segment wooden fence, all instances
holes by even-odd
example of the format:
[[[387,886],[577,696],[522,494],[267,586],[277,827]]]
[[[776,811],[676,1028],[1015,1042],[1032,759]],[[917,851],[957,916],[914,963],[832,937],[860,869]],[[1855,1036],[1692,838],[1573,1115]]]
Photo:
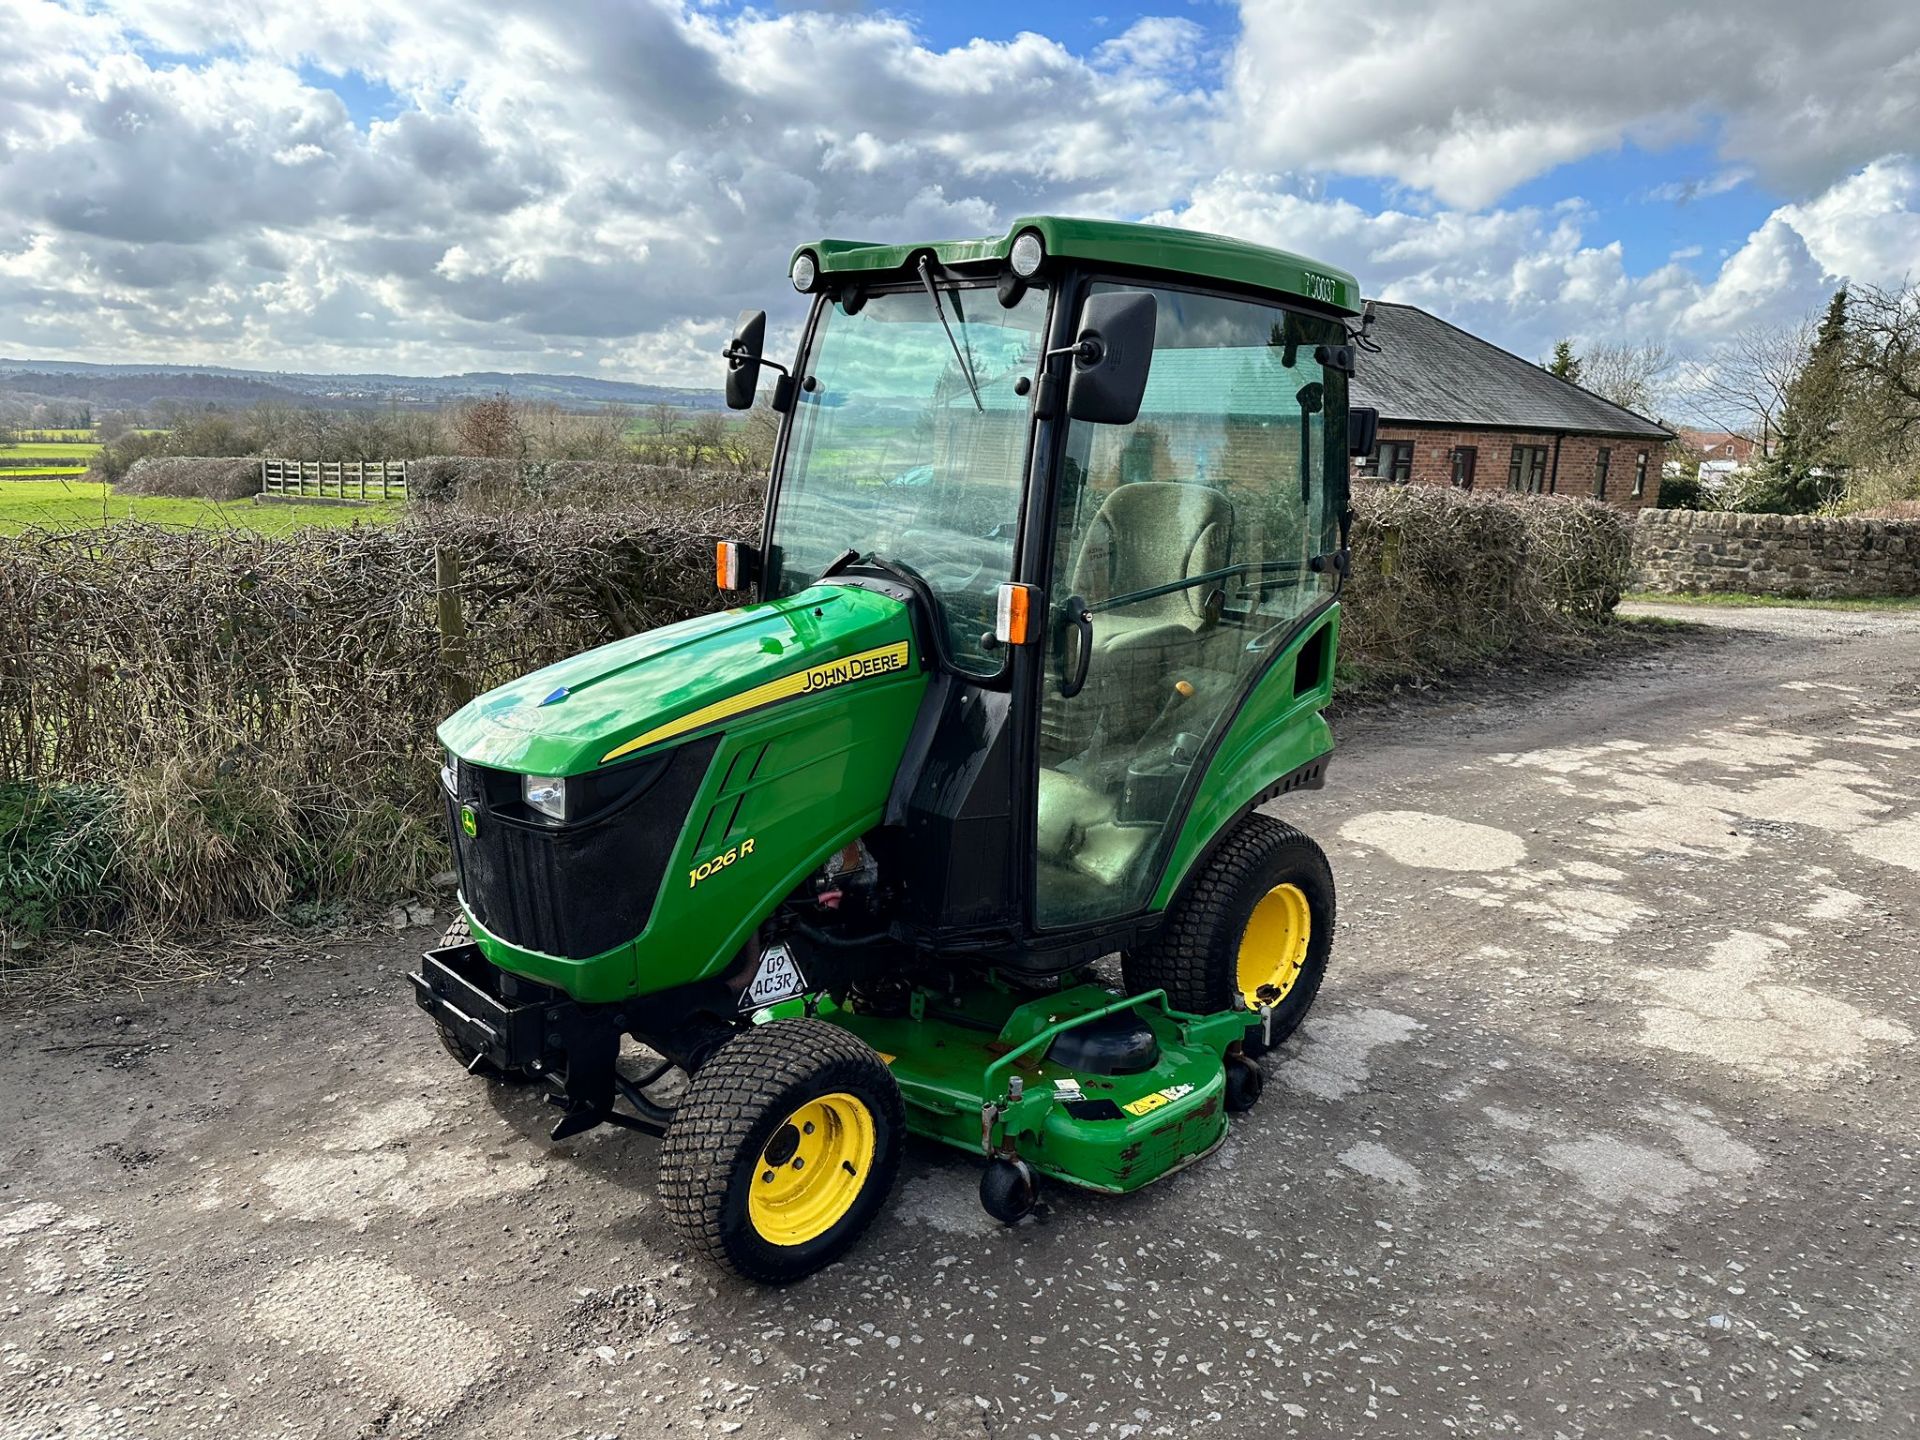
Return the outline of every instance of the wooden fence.
[[[404,499],[407,494],[407,461],[304,462],[278,459],[261,460],[261,492],[266,495],[366,501]]]

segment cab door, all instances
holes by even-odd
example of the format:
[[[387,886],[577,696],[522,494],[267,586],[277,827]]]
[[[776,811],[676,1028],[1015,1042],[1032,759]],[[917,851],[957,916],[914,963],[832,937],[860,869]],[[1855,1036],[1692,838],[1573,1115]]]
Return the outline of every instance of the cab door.
[[[1344,375],[1322,367],[1315,348],[1343,340],[1338,322],[1251,300],[1168,287],[1156,289],[1155,343],[1143,406],[1131,425],[1068,424],[1058,476],[1049,588],[1053,603],[1038,722],[1034,876],[1035,924],[1042,929],[1088,925],[1138,912],[1155,890],[1168,827],[1185,811],[1194,772],[1295,619],[1330,593],[1333,575],[1311,564],[1336,546],[1326,455],[1327,416],[1345,414]],[[1095,281],[1091,293],[1140,287]]]

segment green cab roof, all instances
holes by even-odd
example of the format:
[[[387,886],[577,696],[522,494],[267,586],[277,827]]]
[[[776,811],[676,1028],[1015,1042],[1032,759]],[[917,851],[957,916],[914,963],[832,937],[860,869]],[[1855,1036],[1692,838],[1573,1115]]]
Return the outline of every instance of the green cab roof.
[[[1290,252],[1204,232],[1135,223],[1032,215],[1015,220],[1004,235],[967,240],[892,244],[826,239],[797,246],[792,258],[811,251],[820,270],[828,275],[902,270],[914,255],[930,250],[944,266],[1005,261],[1013,241],[1025,229],[1038,232],[1049,257],[1062,257],[1227,282],[1306,301],[1348,314],[1360,313],[1360,285],[1350,273]]]

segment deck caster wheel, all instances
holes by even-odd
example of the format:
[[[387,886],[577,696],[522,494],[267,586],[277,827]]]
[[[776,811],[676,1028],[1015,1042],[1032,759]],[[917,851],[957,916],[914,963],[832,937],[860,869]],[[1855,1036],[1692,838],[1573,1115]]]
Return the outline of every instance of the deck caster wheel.
[[[1243,1113],[1253,1108],[1262,1096],[1266,1077],[1258,1064],[1243,1054],[1227,1056],[1225,1060],[1225,1107],[1229,1113]]]
[[[1017,1158],[1000,1157],[989,1161],[981,1176],[980,1195],[982,1206],[992,1217],[1004,1224],[1015,1224],[1034,1211],[1038,1201],[1038,1179],[1026,1162]]]

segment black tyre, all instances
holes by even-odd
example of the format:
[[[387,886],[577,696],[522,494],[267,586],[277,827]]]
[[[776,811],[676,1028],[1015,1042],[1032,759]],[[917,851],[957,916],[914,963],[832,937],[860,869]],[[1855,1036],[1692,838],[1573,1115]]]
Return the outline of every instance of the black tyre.
[[[1130,992],[1164,988],[1175,1007],[1199,1013],[1272,1004],[1270,1029],[1250,1025],[1244,1049],[1257,1057],[1292,1033],[1304,1019],[1319,990],[1329,959],[1335,916],[1335,889],[1329,861],[1316,843],[1293,827],[1256,813],[1247,817],[1224,839],[1205,868],[1175,901],[1157,938],[1125,956],[1124,975]]]
[[[886,1202],[899,1167],[905,1116],[898,1086],[880,1056],[855,1036],[825,1021],[804,1018],[778,1021],[745,1030],[718,1050],[692,1077],[665,1138],[660,1159],[659,1190],[666,1213],[683,1240],[710,1260],[747,1279],[772,1283],[792,1282],[834,1261],[852,1245]]]
[[[980,1180],[980,1196],[983,1207],[992,1218],[1009,1225],[1015,1224],[1035,1210],[1038,1200],[1038,1179],[1026,1162],[1017,1158],[997,1157],[988,1161]]]
[[[519,1069],[504,1069],[482,1058],[448,1029],[436,1024],[438,1038],[445,1051],[468,1072],[502,1084],[527,1084],[531,1078]],[[459,913],[443,934],[436,948],[442,949],[469,942],[472,938],[470,924],[464,913]]]

